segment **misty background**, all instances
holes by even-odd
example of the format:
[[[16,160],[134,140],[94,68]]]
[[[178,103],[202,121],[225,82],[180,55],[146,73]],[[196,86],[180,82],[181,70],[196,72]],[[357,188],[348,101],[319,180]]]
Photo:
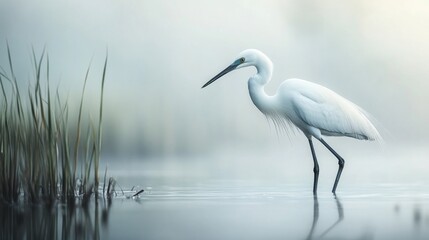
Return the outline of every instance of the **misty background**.
[[[109,57],[105,93],[105,110],[103,150],[106,159],[112,162],[127,162],[129,158],[144,161],[170,159],[168,166],[164,166],[160,171],[173,172],[178,169],[189,173],[216,176],[232,175],[238,177],[249,174],[254,178],[305,178],[311,183],[312,167],[311,155],[306,138],[301,134],[279,135],[252,103],[248,95],[247,80],[256,70],[248,68],[230,73],[206,89],[200,89],[204,83],[235,60],[237,54],[246,48],[256,48],[266,53],[274,63],[273,79],[265,89],[272,95],[280,83],[287,78],[299,78],[315,82],[330,88],[368,111],[374,118],[385,141],[383,145],[343,138],[326,139],[346,160],[344,179],[350,182],[364,181],[362,175],[388,182],[406,177],[416,181],[427,180],[429,119],[428,101],[429,61],[429,2],[423,0],[403,1],[338,0],[318,1],[303,0],[275,1],[219,1],[173,0],[168,1],[122,0],[94,0],[90,1],[52,0],[35,1],[15,0],[0,0],[0,66],[7,67],[6,39],[10,45],[18,78],[22,81],[31,80],[31,46],[40,54],[45,45],[49,54],[52,81],[56,81],[69,99],[77,105],[86,70],[92,57],[93,59],[85,107],[96,116],[102,67],[107,47]],[[316,148],[322,169],[321,180],[325,170],[330,177],[323,181],[333,182],[337,161],[317,142]],[[353,164],[355,169],[372,168],[364,173],[353,171]]]

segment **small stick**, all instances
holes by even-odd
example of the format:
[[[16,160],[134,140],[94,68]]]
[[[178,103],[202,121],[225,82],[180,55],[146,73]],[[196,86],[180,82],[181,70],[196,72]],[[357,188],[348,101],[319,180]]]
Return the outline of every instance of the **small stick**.
[[[144,192],[144,189],[143,189],[139,191],[132,196],[135,197]]]

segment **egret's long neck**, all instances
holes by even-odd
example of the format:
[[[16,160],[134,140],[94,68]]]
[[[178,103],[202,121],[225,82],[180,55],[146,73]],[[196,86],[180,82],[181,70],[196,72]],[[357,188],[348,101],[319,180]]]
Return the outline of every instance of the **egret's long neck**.
[[[258,109],[265,114],[269,114],[270,112],[274,111],[274,97],[267,95],[264,89],[265,85],[271,80],[272,72],[273,68],[271,62],[263,62],[255,65],[256,69],[257,69],[257,73],[249,79],[248,84],[249,94],[253,102]]]

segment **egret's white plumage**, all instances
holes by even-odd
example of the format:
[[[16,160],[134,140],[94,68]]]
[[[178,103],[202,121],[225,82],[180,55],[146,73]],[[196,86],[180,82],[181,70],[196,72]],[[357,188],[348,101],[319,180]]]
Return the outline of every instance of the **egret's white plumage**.
[[[373,125],[368,119],[364,111],[356,105],[327,88],[314,83],[299,79],[290,79],[283,82],[275,96],[276,108],[276,113],[283,113],[285,118],[287,118],[305,133],[307,137],[313,136],[319,140],[323,135],[330,136],[346,136],[359,139],[372,140],[379,138],[379,133]]]
[[[313,192],[316,194],[317,189],[318,169],[318,165],[315,153],[313,148],[312,137],[314,137],[320,141],[338,158],[340,166],[337,175],[333,190],[334,194],[342,171],[344,160],[323,140],[322,136],[345,136],[365,140],[372,140],[379,139],[380,135],[377,130],[368,118],[368,114],[358,106],[329,89],[320,85],[307,81],[299,79],[289,79],[283,82],[279,87],[275,95],[271,96],[266,94],[264,87],[271,79],[273,69],[273,65],[270,59],[260,51],[255,49],[249,49],[240,53],[237,59],[232,64],[205,84],[203,88],[207,86],[225,74],[236,69],[245,67],[254,66],[257,70],[256,74],[250,77],[248,81],[248,88],[251,99],[257,108],[274,122],[275,126],[285,127],[291,123],[302,131],[309,140],[315,166],[314,170],[315,175]]]

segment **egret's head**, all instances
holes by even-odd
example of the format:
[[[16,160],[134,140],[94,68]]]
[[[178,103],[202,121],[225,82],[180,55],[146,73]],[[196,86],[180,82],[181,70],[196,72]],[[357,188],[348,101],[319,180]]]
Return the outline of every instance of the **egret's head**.
[[[205,84],[201,87],[203,88],[209,85],[224,75],[236,69],[237,69],[250,66],[258,66],[258,64],[262,61],[260,60],[272,62],[260,51],[255,49],[247,49],[240,53],[237,57],[235,61],[222,71]]]
[[[251,66],[256,66],[261,58],[267,58],[261,51],[254,49],[247,49],[240,53],[237,58],[240,60],[241,60],[241,64],[237,66],[237,68],[235,69]]]

